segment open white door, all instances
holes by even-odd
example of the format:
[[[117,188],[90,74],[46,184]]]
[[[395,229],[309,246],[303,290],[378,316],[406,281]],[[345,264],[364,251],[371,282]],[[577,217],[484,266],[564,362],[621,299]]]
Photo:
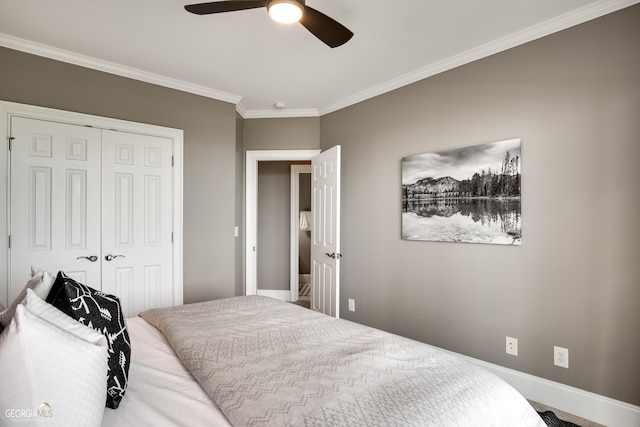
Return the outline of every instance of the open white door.
[[[313,219],[311,237],[311,265],[312,275],[311,308],[332,316],[339,317],[339,295],[340,235],[340,146],[336,146],[312,158],[312,215]]]

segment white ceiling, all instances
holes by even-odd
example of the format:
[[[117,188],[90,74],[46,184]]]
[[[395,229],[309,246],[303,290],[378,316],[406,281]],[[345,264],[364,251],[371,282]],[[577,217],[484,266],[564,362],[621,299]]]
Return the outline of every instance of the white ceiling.
[[[201,1],[175,0],[0,0],[0,45],[237,104],[237,110],[245,117],[285,117],[322,115],[452,68],[629,6],[640,0],[307,0],[307,4],[340,22],[356,34],[343,46],[331,50],[299,24],[284,26],[271,21],[264,8],[204,16],[187,13],[182,6]],[[276,101],[285,101],[287,108],[279,112],[273,107]]]

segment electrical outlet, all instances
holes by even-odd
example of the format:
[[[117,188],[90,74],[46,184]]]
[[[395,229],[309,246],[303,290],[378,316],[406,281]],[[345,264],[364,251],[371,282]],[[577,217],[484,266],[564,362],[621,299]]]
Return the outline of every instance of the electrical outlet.
[[[235,226],[234,229],[234,237],[239,237],[239,227]]]
[[[517,338],[507,337],[506,338],[506,353],[515,356],[519,355],[518,354],[518,342]]]
[[[348,299],[348,310],[351,312],[355,312],[355,300],[353,299]]]
[[[569,369],[569,350],[565,348],[554,346],[554,365],[565,368]]]

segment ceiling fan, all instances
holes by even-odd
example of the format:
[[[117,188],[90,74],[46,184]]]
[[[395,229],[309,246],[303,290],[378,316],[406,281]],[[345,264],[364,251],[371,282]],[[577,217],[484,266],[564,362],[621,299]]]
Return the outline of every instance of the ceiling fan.
[[[319,39],[332,48],[340,46],[351,39],[353,33],[340,23],[320,12],[310,7],[305,5],[305,0],[228,0],[186,5],[185,9],[193,14],[203,15],[266,7],[269,14],[274,20],[284,23],[300,22],[303,26]]]

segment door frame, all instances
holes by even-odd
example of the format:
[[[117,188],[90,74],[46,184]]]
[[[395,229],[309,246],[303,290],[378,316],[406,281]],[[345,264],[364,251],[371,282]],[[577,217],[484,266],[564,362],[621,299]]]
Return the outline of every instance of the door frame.
[[[245,295],[257,295],[257,244],[258,226],[257,222],[258,216],[258,161],[293,161],[310,160],[322,151],[319,149],[312,150],[247,150],[245,154]]]
[[[299,241],[300,232],[299,219],[300,174],[311,174],[311,164],[307,165],[291,165],[291,199],[290,203],[291,211],[290,223],[291,228],[290,239],[290,290],[291,294],[290,301],[296,301],[299,299],[299,267],[298,263],[300,242]]]
[[[86,126],[167,138],[173,140],[173,209],[172,216],[173,238],[173,305],[183,305],[183,170],[183,130],[74,112],[5,101],[0,101],[0,133],[2,137],[0,143],[0,206],[0,212],[6,212],[6,221],[0,221],[0,236],[6,243],[0,245],[0,279],[9,280],[9,256],[8,243],[10,232],[10,212],[9,199],[10,179],[9,142],[11,117],[15,116],[41,120],[45,120],[74,125]],[[0,301],[6,301],[8,306],[9,290],[7,286],[6,295],[0,295]]]

